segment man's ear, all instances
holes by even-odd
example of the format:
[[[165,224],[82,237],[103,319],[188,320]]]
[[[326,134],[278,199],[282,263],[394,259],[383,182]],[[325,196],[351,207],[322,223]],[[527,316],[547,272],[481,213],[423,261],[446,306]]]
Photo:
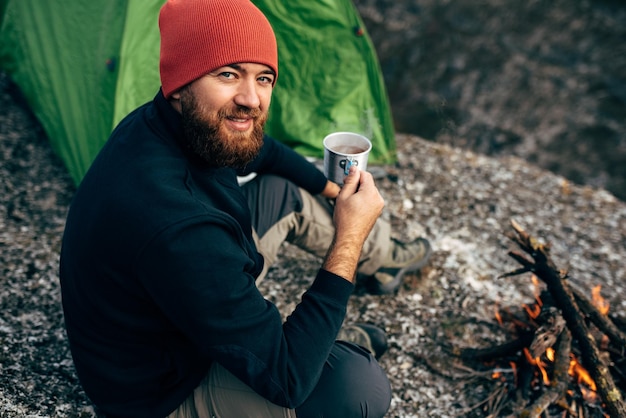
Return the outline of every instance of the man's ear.
[[[180,90],[178,90],[170,95],[168,101],[173,108],[178,112],[181,113],[182,109],[180,101]]]

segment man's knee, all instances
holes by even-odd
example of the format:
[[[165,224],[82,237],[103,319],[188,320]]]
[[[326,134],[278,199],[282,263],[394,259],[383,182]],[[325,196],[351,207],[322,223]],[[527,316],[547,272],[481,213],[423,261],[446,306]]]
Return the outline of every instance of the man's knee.
[[[382,417],[388,410],[391,400],[391,390],[389,381],[385,373],[373,356],[366,350],[354,344],[338,341],[333,348],[317,385],[312,394],[303,405],[296,409],[298,418],[317,417]]]
[[[242,191],[246,197],[251,212],[252,224],[260,239],[275,224],[286,216],[294,212],[298,212],[302,210],[302,198],[299,188],[293,183],[281,177],[273,175],[260,175],[242,187]]]

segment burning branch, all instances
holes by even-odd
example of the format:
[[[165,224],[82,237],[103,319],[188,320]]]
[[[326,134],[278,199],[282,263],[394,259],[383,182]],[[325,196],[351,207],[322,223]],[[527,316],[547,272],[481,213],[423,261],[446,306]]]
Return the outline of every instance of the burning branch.
[[[493,347],[479,348],[465,348],[461,350],[452,350],[454,354],[458,355],[463,359],[470,359],[482,361],[505,356],[513,354],[521,350],[532,342],[534,334],[530,333],[525,333],[517,339]]]
[[[613,322],[609,319],[605,313],[600,312],[598,308],[596,308],[592,302],[579,291],[573,288],[572,289],[576,302],[584,312],[588,315],[590,320],[597,326],[600,331],[604,333],[615,343],[623,349],[626,348],[626,335],[617,328]]]
[[[605,404],[605,408],[610,417],[621,418],[626,418],[626,409],[620,392],[616,387],[607,365],[601,360],[599,351],[585,322],[585,317],[581,312],[574,294],[567,281],[567,273],[557,269],[550,257],[550,247],[540,243],[523,230],[521,226],[512,220],[512,226],[515,232],[509,236],[523,251],[532,257],[533,261],[528,260],[524,255],[514,251],[509,252],[509,255],[521,264],[522,268],[503,276],[506,277],[527,272],[532,272],[546,283],[548,290],[560,309],[563,317],[574,339],[578,340],[584,365],[590,372],[592,379],[596,382],[598,393]],[[616,333],[619,341],[620,333]]]
[[[569,330],[564,329],[559,336],[554,365],[553,378],[550,389],[544,393],[529,407],[521,411],[519,415],[520,418],[539,418],[549,406],[560,398],[564,396],[568,388],[568,372],[570,360],[569,355],[571,348],[572,339]]]

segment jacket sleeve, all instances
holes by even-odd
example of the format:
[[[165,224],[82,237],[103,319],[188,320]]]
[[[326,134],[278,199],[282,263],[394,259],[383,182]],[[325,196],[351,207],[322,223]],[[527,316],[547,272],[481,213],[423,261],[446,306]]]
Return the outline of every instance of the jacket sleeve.
[[[303,295],[299,304],[284,323],[276,306],[263,298],[256,286],[254,278],[249,272],[253,262],[244,249],[243,237],[235,226],[223,221],[204,217],[186,221],[161,233],[141,254],[136,271],[142,272],[142,282],[165,315],[204,355],[218,362],[264,397],[279,405],[291,408],[299,406],[315,387],[345,315],[347,302],[354,286],[346,280],[320,269],[312,285]]]

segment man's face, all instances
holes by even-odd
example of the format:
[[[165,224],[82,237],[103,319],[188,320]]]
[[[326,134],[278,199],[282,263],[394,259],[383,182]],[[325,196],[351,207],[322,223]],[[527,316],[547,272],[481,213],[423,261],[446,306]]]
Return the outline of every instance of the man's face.
[[[257,156],[263,142],[263,129],[271,99],[272,87],[275,76],[268,66],[252,63],[244,63],[231,65],[219,68],[189,84],[172,97],[179,98],[186,144],[195,153],[210,165],[216,167],[243,167]]]

